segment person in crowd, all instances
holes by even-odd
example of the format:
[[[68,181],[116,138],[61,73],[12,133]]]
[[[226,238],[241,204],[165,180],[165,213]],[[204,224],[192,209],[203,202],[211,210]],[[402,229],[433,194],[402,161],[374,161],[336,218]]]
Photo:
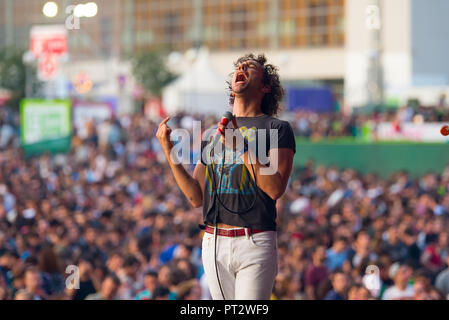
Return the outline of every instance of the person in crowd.
[[[96,293],[88,295],[85,299],[86,300],[112,300],[116,299],[116,296],[121,283],[119,278],[114,274],[108,274],[102,283],[100,291]]]
[[[27,268],[24,274],[24,286],[26,291],[33,300],[44,300],[47,296],[44,292],[41,275],[39,271],[36,267],[32,266]]]
[[[421,250],[418,245],[417,242],[417,236],[413,229],[409,227],[404,231],[402,239],[407,248],[407,253],[406,251],[405,256],[408,262],[412,265],[413,269],[418,269],[420,268],[420,264]]]
[[[84,300],[88,296],[95,293],[100,289],[101,285],[99,280],[94,273],[92,265],[89,261],[82,259],[78,262],[79,278],[79,288],[75,290],[73,295],[71,295],[73,300]]]
[[[372,249],[373,242],[369,234],[364,230],[360,230],[355,236],[355,240],[353,244],[353,248],[351,248],[348,254],[348,259],[351,263],[354,268],[359,267],[363,261],[369,260],[373,261],[377,260],[377,255]]]
[[[409,300],[413,298],[415,293],[414,288],[410,281],[413,274],[413,270],[408,264],[404,264],[394,263],[390,268],[390,277],[394,280],[394,285],[388,288],[384,293],[382,297],[383,300]]]
[[[330,278],[332,285],[332,290],[327,293],[324,299],[325,300],[346,300],[347,298],[347,291],[349,283],[348,282],[348,278],[347,276],[344,272],[336,270],[338,271],[334,271],[330,276]]]
[[[324,246],[319,246],[313,251],[312,261],[306,269],[304,277],[306,294],[308,299],[315,299],[317,295],[318,288],[322,282],[326,280],[329,273],[328,269],[324,263],[326,256],[326,250]]]
[[[443,261],[441,255],[440,247],[438,245],[439,238],[439,234],[432,234],[427,235],[426,240],[427,245],[425,248],[423,253],[421,257],[421,262],[424,267],[436,274],[442,269],[443,265]]]
[[[444,296],[449,298],[449,256],[447,256],[446,259],[446,265],[447,265],[446,269],[440,272],[437,277],[435,282],[435,286]]]
[[[332,272],[337,269],[341,268],[343,264],[347,259],[348,250],[347,245],[347,241],[345,237],[338,237],[331,248],[327,250],[326,257],[326,264],[330,271]]]
[[[34,300],[34,296],[28,292],[28,291],[24,289],[21,289],[17,291],[14,297],[14,300]]]
[[[122,267],[117,274],[121,282],[118,292],[119,299],[124,300],[130,300],[135,298],[137,294],[142,288],[142,281],[139,280],[140,276],[139,272],[140,262],[134,255],[130,255],[125,258]]]
[[[144,287],[145,289],[139,292],[136,297],[136,300],[151,300],[152,298],[153,293],[158,286],[158,274],[155,270],[150,270],[145,273],[144,278]]]
[[[167,287],[163,286],[160,286],[155,289],[152,300],[169,300],[170,291]]]
[[[65,280],[60,265],[59,259],[52,248],[48,246],[41,249],[38,256],[38,264],[42,279],[42,286],[44,290],[46,295],[51,296],[56,296],[60,294],[64,291],[65,287]]]

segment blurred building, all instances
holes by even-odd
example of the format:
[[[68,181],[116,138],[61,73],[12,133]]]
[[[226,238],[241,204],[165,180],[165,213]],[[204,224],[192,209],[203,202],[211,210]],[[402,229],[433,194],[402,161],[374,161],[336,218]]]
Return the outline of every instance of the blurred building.
[[[126,4],[127,0],[95,0],[99,10],[96,15],[90,18],[84,17],[80,17],[80,28],[76,29],[70,30],[69,43],[69,50],[70,54],[74,59],[97,58],[107,58],[113,56],[119,56],[124,48],[129,47],[130,43],[127,43],[129,35],[125,32],[127,24],[134,19],[130,10],[127,17]],[[43,14],[43,6],[48,1],[38,0],[0,0],[0,46],[6,46],[13,45],[17,47],[27,48],[29,46],[30,30],[33,25],[56,24],[64,25],[73,11],[67,12],[69,6],[89,2],[88,0],[84,1],[68,0],[58,0],[54,1],[58,6],[58,10],[56,16],[52,17],[48,17]]]
[[[250,51],[267,53],[269,59],[280,67],[283,80],[290,85],[332,85],[339,94],[343,93],[345,30],[344,26],[345,8],[345,0],[258,0],[238,1],[210,0],[172,1],[156,0],[152,1],[136,0],[134,4],[135,12],[135,33],[134,44],[136,49],[149,48],[153,46],[163,46],[182,53],[193,47],[206,46],[211,50],[211,60],[215,68],[224,75],[228,75],[232,68],[232,64],[239,55]],[[176,68],[183,69],[181,64]]]
[[[193,46],[200,44],[205,45],[214,51],[222,51],[261,48],[266,49],[270,48],[277,49],[331,47],[344,47],[344,0],[263,0],[235,1],[206,0],[176,1],[156,0],[152,1],[142,0],[135,0],[134,8],[135,16],[135,44],[137,48],[159,45],[167,46],[175,50],[186,50]]]
[[[395,104],[405,103],[409,98],[420,98],[424,103],[434,104],[441,93],[449,89],[449,62],[444,57],[448,45],[444,40],[449,34],[449,21],[446,16],[449,11],[449,2],[444,0],[432,0],[431,4],[424,0],[261,0],[235,1],[211,0],[174,1],[158,0],[150,1],[134,0],[135,23],[134,48],[139,49],[155,46],[164,46],[176,51],[184,52],[193,46],[204,45],[210,48],[213,65],[225,75],[229,72],[231,63],[240,54],[250,51],[265,52],[274,63],[280,66],[282,79],[290,85],[331,85],[337,95],[344,95],[346,104],[351,107],[384,101]]]
[[[92,18],[81,18],[81,30],[69,30],[69,47],[72,69],[76,71],[76,63],[82,63],[85,69],[90,64],[98,67],[98,60],[108,72],[117,61],[127,59],[132,52],[163,46],[182,58],[171,66],[181,72],[188,69],[193,47],[207,46],[210,50],[210,58],[215,69],[226,76],[232,69],[232,62],[241,54],[252,51],[266,53],[270,61],[280,67],[281,76],[288,86],[331,86],[337,97],[344,97],[345,104],[350,107],[360,106],[380,99],[396,103],[403,103],[409,98],[421,98],[431,103],[436,101],[438,95],[449,87],[449,63],[445,56],[449,45],[442,39],[447,39],[449,34],[449,21],[446,16],[449,11],[449,1],[441,0],[412,0],[187,0],[97,0],[98,14]],[[56,17],[48,19],[42,13],[43,0],[1,0],[0,5],[0,47],[9,44],[27,47],[30,27],[35,24],[63,24],[67,18],[65,7],[79,2],[67,0],[55,0],[60,9]],[[117,78],[108,74],[106,79]],[[130,68],[123,67],[121,73]]]

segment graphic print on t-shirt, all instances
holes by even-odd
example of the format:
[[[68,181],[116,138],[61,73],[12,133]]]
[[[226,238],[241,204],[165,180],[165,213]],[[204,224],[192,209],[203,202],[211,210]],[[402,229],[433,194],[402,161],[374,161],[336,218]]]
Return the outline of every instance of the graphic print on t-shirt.
[[[255,186],[254,181],[251,176],[238,153],[233,150],[226,148],[224,154],[225,159],[223,165],[223,153],[213,154],[213,159],[211,162],[211,168],[215,175],[216,176],[212,177],[209,170],[209,166],[206,167],[206,184],[209,195],[213,195],[213,190],[220,194],[235,194],[250,195],[255,193]],[[250,143],[256,139],[257,128],[255,127],[248,128],[245,126],[241,126],[239,130],[244,138]],[[213,180],[215,177],[215,185]]]

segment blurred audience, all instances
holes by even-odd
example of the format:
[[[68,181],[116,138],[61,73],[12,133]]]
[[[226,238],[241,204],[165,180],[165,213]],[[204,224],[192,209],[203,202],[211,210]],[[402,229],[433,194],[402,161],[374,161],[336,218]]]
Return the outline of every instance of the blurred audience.
[[[175,183],[154,136],[158,123],[139,115],[117,117],[103,123],[88,123],[86,128],[75,130],[70,153],[54,155],[46,154],[25,158],[19,146],[18,119],[1,112],[0,147],[0,299],[208,299],[209,295],[201,262],[201,209],[192,209]],[[272,299],[331,299],[335,300],[398,299],[445,299],[449,293],[449,247],[448,240],[449,220],[449,168],[440,174],[428,174],[414,180],[405,172],[399,172],[385,180],[371,174],[362,175],[351,169],[317,166],[310,160],[306,165],[293,171],[287,193],[277,202],[279,264]],[[367,116],[319,115],[300,111],[291,120],[297,134],[312,139],[327,136],[356,136],[362,132],[364,124],[382,119],[398,118],[411,122],[418,111],[428,121],[446,119],[443,111],[438,115],[420,110],[411,112],[401,108],[398,113]],[[192,130],[192,120],[201,120],[204,129],[218,122],[215,118],[181,114],[170,119],[169,126]],[[372,287],[367,279],[367,270],[374,266],[378,272],[379,287]],[[69,265],[75,267],[76,288],[66,286]],[[191,159],[198,156],[192,148]]]

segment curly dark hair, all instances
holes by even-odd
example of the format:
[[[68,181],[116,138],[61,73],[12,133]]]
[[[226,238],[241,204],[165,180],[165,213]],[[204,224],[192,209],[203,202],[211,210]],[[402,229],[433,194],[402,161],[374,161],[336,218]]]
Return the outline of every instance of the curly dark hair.
[[[271,88],[270,92],[265,94],[262,100],[261,109],[263,113],[272,116],[278,114],[281,108],[280,103],[285,95],[285,91],[281,85],[277,67],[271,64],[266,64],[267,59],[264,54],[254,55],[253,53],[249,53],[239,58],[234,64],[235,68],[236,68],[242,63],[246,61],[252,60],[256,61],[263,67],[264,71],[263,83]],[[230,92],[229,103],[232,105],[234,102],[234,96],[232,96],[232,80],[227,81]],[[230,75],[231,79],[234,73],[233,71]]]

